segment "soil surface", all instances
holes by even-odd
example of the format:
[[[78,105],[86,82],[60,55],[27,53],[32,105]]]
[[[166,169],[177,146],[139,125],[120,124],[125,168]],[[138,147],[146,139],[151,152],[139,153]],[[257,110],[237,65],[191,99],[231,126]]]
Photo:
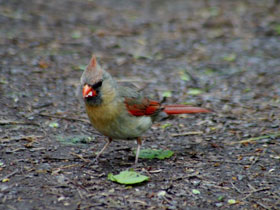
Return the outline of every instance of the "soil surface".
[[[105,0],[58,0],[0,0],[0,205],[0,209],[178,209],[280,209],[280,45],[280,6],[278,0],[244,0],[226,1],[212,0],[134,0]],[[163,160],[140,160],[138,165],[134,165],[134,150],[137,144],[133,141],[114,141],[97,164],[93,162],[95,155],[104,145],[104,137],[90,125],[80,95],[79,79],[93,52],[97,55],[99,62],[121,83],[131,82],[148,96],[158,100],[168,95],[166,103],[181,103],[204,107],[214,110],[209,114],[176,116],[157,123],[145,135],[143,148],[170,149],[175,153],[171,158]],[[107,180],[108,173],[116,174],[130,168],[150,177],[149,181],[133,186],[125,186]]]

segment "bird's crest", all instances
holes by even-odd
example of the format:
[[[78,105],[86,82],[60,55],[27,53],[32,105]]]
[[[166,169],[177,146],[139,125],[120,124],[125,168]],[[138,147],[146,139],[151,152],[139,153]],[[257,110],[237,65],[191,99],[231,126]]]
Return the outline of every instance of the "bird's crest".
[[[95,68],[97,65],[97,63],[95,55],[93,54],[90,61],[89,66],[91,68]]]
[[[91,59],[84,72],[81,80],[90,85],[93,85],[101,81],[103,77],[103,71],[101,67],[99,65],[96,59],[95,55],[92,55]]]

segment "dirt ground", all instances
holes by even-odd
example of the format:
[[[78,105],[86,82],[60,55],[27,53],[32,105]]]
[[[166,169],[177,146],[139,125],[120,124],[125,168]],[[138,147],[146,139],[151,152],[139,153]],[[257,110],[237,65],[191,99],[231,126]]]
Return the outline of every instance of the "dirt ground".
[[[58,0],[0,0],[0,205],[0,209],[196,209],[280,209],[280,38],[280,6],[278,0],[223,0],[176,0],[172,1],[162,0],[105,0]],[[98,164],[87,164],[104,145],[104,137],[93,129],[87,118],[79,90],[79,79],[93,52],[103,67],[122,83],[131,82],[143,90],[146,95],[161,101],[163,95],[171,95],[165,103],[185,103],[212,109],[214,113],[173,117],[157,123],[145,135],[144,148],[169,149],[176,153],[168,160],[150,160],[140,159],[139,165],[134,165],[135,142],[115,141],[101,158]],[[125,186],[107,180],[108,173],[116,174],[130,168],[150,177],[150,181],[134,186]]]

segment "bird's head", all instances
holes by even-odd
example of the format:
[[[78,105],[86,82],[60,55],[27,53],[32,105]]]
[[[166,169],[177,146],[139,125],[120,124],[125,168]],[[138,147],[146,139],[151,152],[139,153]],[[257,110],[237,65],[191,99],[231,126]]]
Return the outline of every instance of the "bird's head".
[[[104,75],[105,73],[102,69],[98,64],[96,60],[96,57],[93,55],[89,63],[86,68],[81,77],[81,82],[83,90],[82,91],[85,102],[90,105],[98,105],[102,104],[102,95],[101,90],[103,82]]]

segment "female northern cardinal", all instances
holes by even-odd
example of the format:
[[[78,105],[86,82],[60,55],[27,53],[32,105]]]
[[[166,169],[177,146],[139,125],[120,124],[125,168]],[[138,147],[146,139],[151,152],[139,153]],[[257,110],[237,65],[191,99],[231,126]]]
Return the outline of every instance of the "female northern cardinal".
[[[86,111],[91,122],[94,128],[104,135],[108,137],[108,141],[103,148],[97,155],[96,160],[100,156],[112,141],[114,139],[118,139],[131,140],[136,139],[138,143],[135,161],[137,164],[141,145],[142,144],[140,136],[151,127],[152,123],[162,115],[193,113],[205,113],[210,111],[203,108],[191,107],[184,105],[161,105],[161,103],[147,98],[143,96],[138,92],[131,88],[119,86],[109,73],[103,70],[98,64],[94,55],[93,55],[89,63],[81,77],[81,83],[83,87],[83,96],[85,103]]]

